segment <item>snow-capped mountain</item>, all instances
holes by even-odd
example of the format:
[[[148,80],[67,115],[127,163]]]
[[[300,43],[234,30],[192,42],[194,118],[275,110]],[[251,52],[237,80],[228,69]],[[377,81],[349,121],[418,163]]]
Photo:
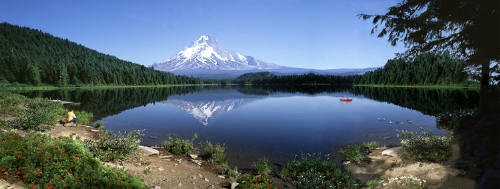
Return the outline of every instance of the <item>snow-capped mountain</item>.
[[[362,74],[367,71],[371,71],[377,68],[347,69],[333,69],[325,70],[298,68],[283,66],[270,63],[266,63],[251,56],[243,55],[240,53],[231,51],[221,46],[214,37],[207,35],[202,35],[192,43],[192,45],[179,52],[173,57],[161,62],[154,63],[152,67],[157,70],[171,72],[175,74],[186,75],[204,78],[235,78],[245,73],[266,71],[278,75],[302,74],[309,73],[323,74],[344,75],[351,75]]]
[[[212,73],[222,71],[249,71],[268,70],[286,68],[274,64],[266,63],[251,56],[246,56],[237,52],[233,52],[219,45],[216,39],[208,35],[202,35],[190,46],[181,51],[175,56],[164,61],[153,64],[153,68],[159,70],[177,73]]]

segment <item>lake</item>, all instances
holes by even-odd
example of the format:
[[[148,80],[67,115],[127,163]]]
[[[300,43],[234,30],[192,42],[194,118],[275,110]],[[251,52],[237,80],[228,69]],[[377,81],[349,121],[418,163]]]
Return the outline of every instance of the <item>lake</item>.
[[[181,87],[159,88],[121,88],[117,89],[65,90],[20,92],[28,96],[67,100],[82,103],[72,108],[93,112],[96,120],[105,123],[105,128],[116,132],[120,131],[145,130],[143,145],[159,145],[171,135],[189,139],[196,132],[199,136],[198,141],[211,141],[225,144],[230,164],[242,168],[249,168],[253,162],[263,157],[269,158],[272,163],[281,164],[291,159],[297,154],[318,152],[335,155],[339,148],[349,144],[376,141],[383,145],[398,145],[397,130],[425,131],[430,130],[441,136],[449,133],[439,122],[439,116],[448,112],[475,109],[478,105],[479,92],[472,90],[393,88],[348,87],[310,86],[301,88],[287,87]],[[340,102],[341,97],[352,97],[352,102]]]

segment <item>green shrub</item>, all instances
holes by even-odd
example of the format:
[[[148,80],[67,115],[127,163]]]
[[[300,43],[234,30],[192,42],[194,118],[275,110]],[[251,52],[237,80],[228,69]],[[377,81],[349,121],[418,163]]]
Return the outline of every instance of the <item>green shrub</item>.
[[[364,160],[366,159],[366,154],[362,148],[361,145],[358,144],[354,145],[350,145],[343,148],[338,151],[343,154],[346,160],[350,161],[354,163],[360,163]]]
[[[30,99],[24,104],[25,110],[17,116],[16,123],[17,127],[22,130],[31,130],[38,131],[49,130],[53,128],[57,122],[59,117],[64,110],[62,104],[48,101],[38,98]]]
[[[112,168],[105,166],[91,155],[87,149],[83,147],[83,143],[77,140],[75,141],[68,137],[64,137],[52,138],[46,135],[35,133],[22,137],[12,132],[0,132],[0,173],[7,178],[15,179],[19,179],[30,188],[144,188],[143,184],[138,178],[134,178],[121,169]]]
[[[189,154],[194,152],[194,144],[193,146],[194,141],[198,138],[198,135],[195,133],[191,139],[192,140],[184,140],[177,137],[175,139],[171,137],[168,138],[168,141],[164,141],[163,144],[164,149],[168,151],[173,154],[178,155],[182,154],[189,155]]]
[[[237,167],[236,167],[233,169],[232,169],[228,167],[226,171],[227,176],[231,179],[229,180],[235,181],[237,178],[238,180],[238,178],[240,174]]]
[[[296,156],[293,161],[288,162],[280,172],[280,177],[286,181],[293,183],[298,188],[308,189],[317,188],[359,188],[359,183],[351,177],[348,173],[344,171],[328,158],[328,156],[322,158],[321,154],[302,154],[300,159]]]
[[[260,175],[258,176],[253,176],[249,174],[246,174],[242,176],[236,181],[240,184],[235,188],[246,189],[253,189],[257,188],[270,189],[278,189],[272,183],[270,179],[265,176]]]
[[[432,131],[424,132],[417,133],[417,132],[404,131],[400,131],[398,135],[402,138],[401,142],[402,146],[402,152],[404,156],[414,159],[418,161],[422,161],[439,162],[447,160],[451,154],[451,150],[452,136],[441,136],[433,135]]]
[[[104,122],[98,122],[95,124],[95,128],[99,129],[100,130],[104,130],[104,124],[105,126]]]
[[[93,113],[84,111],[75,111],[75,115],[76,115],[78,119],[78,123],[80,124],[87,125],[92,125],[93,117]]]
[[[143,170],[144,174],[148,174],[152,172],[150,167],[148,167],[144,168],[144,172]]]
[[[225,145],[223,144],[217,144],[213,145],[211,142],[207,141],[205,143],[201,143],[202,148],[204,152],[201,156],[201,157],[209,163],[217,165],[226,166],[227,168],[227,158],[224,152],[225,152]]]
[[[264,158],[252,164],[252,165],[255,169],[257,173],[257,174],[262,175],[268,175],[272,173],[272,169],[267,158]]]
[[[108,161],[112,161],[118,159],[124,159],[130,154],[136,153],[138,151],[138,147],[141,141],[140,139],[143,135],[142,131],[131,131],[126,134],[118,133],[116,134],[110,131],[106,131],[99,134],[99,140],[96,142],[89,140],[85,140],[86,146],[95,156],[103,160]]]
[[[372,142],[363,143],[362,146],[363,148],[369,151],[371,151],[377,148],[378,147],[378,143],[376,141],[372,141]]]
[[[3,114],[14,116],[19,116],[24,110],[23,106],[29,99],[24,96],[17,94],[6,92],[0,92],[0,113]]]
[[[374,179],[375,180],[370,180],[366,182],[366,186],[371,189],[374,188],[376,188],[378,185],[378,181]]]

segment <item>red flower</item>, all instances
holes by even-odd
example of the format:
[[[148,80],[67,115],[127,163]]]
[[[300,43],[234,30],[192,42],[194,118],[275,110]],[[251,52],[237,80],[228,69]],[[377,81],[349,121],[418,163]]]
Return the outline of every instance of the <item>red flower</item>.
[[[15,173],[18,175],[21,173],[19,171]]]
[[[21,156],[20,155],[17,156],[20,160]]]

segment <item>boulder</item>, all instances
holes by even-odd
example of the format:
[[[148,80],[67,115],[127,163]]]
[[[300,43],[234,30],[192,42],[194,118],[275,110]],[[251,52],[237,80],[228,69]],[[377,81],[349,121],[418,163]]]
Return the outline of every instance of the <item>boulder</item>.
[[[139,150],[144,154],[142,155],[146,156],[159,155],[159,151],[149,147],[143,146],[139,146]]]
[[[381,152],[382,155],[385,155],[393,157],[399,157],[399,156],[401,153],[402,148],[400,145],[399,147],[395,147],[387,149]]]

